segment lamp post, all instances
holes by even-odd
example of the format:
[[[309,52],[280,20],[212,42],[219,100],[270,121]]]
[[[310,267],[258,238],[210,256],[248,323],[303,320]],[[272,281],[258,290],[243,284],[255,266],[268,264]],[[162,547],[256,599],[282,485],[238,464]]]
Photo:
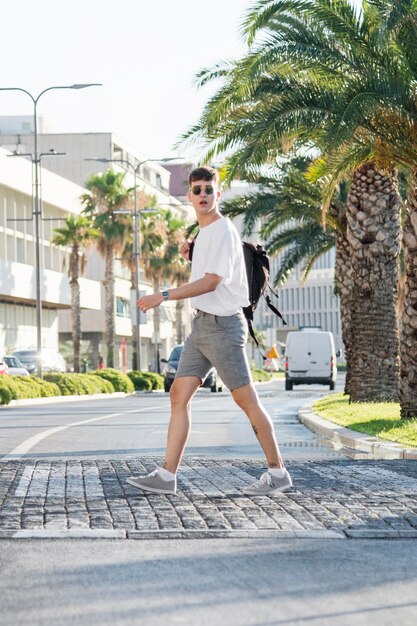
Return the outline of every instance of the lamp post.
[[[137,302],[140,296],[139,289],[139,263],[141,254],[139,236],[140,238],[140,222],[141,212],[138,208],[137,203],[137,178],[141,165],[148,162],[168,162],[177,159],[181,157],[166,157],[159,159],[145,159],[134,164],[125,159],[116,159],[98,158],[86,158],[85,161],[94,161],[104,163],[120,163],[133,173],[134,183],[133,237],[133,252],[135,268],[134,285],[136,308],[136,322],[135,333],[136,353],[133,354],[133,369],[141,370],[141,342],[139,312],[137,306]],[[132,212],[120,210],[114,212],[120,214],[128,214]]]
[[[51,86],[43,90],[35,97],[30,92],[23,88],[17,87],[0,87],[0,91],[17,91],[22,92],[29,96],[32,101],[33,105],[34,139],[34,152],[32,160],[35,166],[35,180],[34,185],[35,189],[34,206],[33,214],[35,223],[35,267],[36,275],[35,279],[36,285],[36,317],[37,339],[38,365],[38,375],[42,378],[41,348],[42,350],[42,312],[41,289],[40,241],[40,221],[41,217],[40,196],[40,181],[39,172],[41,156],[38,152],[37,111],[38,101],[45,93],[52,90],[71,89],[81,89],[93,86],[101,86],[101,83],[79,83],[81,84]]]

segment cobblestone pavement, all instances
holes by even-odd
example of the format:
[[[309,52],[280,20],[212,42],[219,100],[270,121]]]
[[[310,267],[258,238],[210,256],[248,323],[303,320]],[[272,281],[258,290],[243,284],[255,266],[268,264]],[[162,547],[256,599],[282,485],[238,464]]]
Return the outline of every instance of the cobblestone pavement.
[[[242,488],[260,476],[264,468],[260,461],[194,459],[187,456],[181,467],[177,496],[147,495],[124,482],[128,476],[152,471],[161,459],[149,458],[110,461],[35,461],[19,460],[0,463],[0,537],[51,536],[82,536],[142,538],[263,536],[336,537],[404,537],[417,538],[417,463],[412,461],[368,461],[334,460],[287,463],[295,483],[292,490],[274,497],[247,497],[242,494]]]

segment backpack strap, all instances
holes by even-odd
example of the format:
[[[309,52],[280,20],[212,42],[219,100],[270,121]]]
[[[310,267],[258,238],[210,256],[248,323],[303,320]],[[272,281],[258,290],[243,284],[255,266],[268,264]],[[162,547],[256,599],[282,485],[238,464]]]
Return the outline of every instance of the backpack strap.
[[[199,230],[196,235],[194,237],[190,242],[189,253],[189,261],[191,264],[192,260],[195,243],[195,241],[199,233]]]
[[[273,305],[269,296],[268,295],[264,295],[267,305],[271,311],[272,310],[282,321],[284,326],[287,325],[287,324],[279,310]]]
[[[266,286],[275,297],[279,298],[279,295],[274,291],[269,283],[269,281]]]
[[[256,338],[252,324],[252,320],[248,318],[246,319],[247,323],[249,332],[252,338],[256,344],[259,352],[262,357],[263,360],[266,360],[267,358],[262,352],[260,348],[258,340]]]

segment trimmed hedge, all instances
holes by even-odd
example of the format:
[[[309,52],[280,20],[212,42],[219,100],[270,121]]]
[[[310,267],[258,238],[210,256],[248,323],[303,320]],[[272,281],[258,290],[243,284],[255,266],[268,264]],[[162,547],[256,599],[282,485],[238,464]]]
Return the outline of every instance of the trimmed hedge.
[[[13,398],[13,394],[11,389],[9,385],[4,380],[3,381],[4,377],[3,374],[0,378],[0,405],[8,405]]]
[[[127,374],[129,378],[133,384],[136,391],[148,391],[152,390],[152,382],[150,378],[143,376],[143,372],[139,371],[132,371]]]
[[[5,375],[0,377],[0,404],[8,404],[12,400],[58,396],[60,395],[60,390],[57,385],[43,381],[35,376],[13,376]]]
[[[154,372],[144,372],[136,370],[127,373],[127,375],[133,383],[136,390],[153,390],[164,389],[164,379],[161,375]]]
[[[59,387],[61,395],[67,396],[72,395],[90,395],[98,393],[113,393],[115,390],[112,384],[108,381],[89,374],[67,373],[49,373],[44,376],[45,380],[49,381],[56,384]]]
[[[36,384],[40,386],[41,393],[41,397],[49,397],[62,395],[61,394],[59,387],[54,383],[43,379],[39,379],[38,377],[33,376],[31,377],[36,383]]]
[[[142,372],[143,376],[148,379],[151,380],[152,384],[152,390],[163,390],[164,388],[164,377],[160,374],[153,372]]]
[[[87,374],[69,373],[47,373],[42,380],[35,376],[22,376],[0,375],[0,405],[7,405],[12,400],[58,396],[83,395],[91,395],[101,393],[112,393],[119,391],[128,393],[137,390],[164,389],[164,377],[154,372],[133,371],[126,374],[112,368],[102,369]]]
[[[133,382],[130,379],[127,374],[125,374],[115,369],[111,368],[107,368],[100,370],[96,370],[89,373],[89,375],[96,376],[108,381],[110,381],[113,386],[115,391],[120,392],[125,392],[127,393],[132,392],[135,390]]]

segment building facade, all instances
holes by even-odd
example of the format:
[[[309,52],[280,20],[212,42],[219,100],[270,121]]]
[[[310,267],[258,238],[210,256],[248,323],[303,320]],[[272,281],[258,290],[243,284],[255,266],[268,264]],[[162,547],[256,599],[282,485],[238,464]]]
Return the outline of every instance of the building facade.
[[[72,184],[77,197],[76,213],[80,211],[79,197],[86,189],[82,186],[89,177],[111,167],[116,170],[125,171],[122,163],[109,163],[104,161],[122,159],[133,164],[141,163],[136,178],[137,187],[147,196],[153,196],[161,208],[168,208],[183,219],[189,220],[190,207],[170,193],[170,172],[157,162],[148,159],[110,133],[71,133],[55,134],[39,133],[38,138],[38,152],[46,155],[42,160],[42,186],[44,197],[50,188],[51,176],[54,180],[56,189],[62,186],[63,191]],[[83,352],[92,368],[96,366],[100,355],[106,358],[106,350],[104,334],[105,321],[103,308],[104,290],[102,283],[104,276],[104,259],[93,249],[89,252],[84,278],[93,282],[101,294],[94,311],[83,308],[82,312]],[[119,260],[115,260],[116,365],[130,364],[132,357],[132,327],[136,318],[136,294],[132,289],[130,272]],[[159,338],[155,336],[152,311],[145,315],[140,314],[141,364],[143,369],[159,370],[158,359],[167,357],[176,341],[176,329],[179,325],[174,303],[165,303],[161,308],[161,326]],[[12,116],[8,118],[0,118],[0,143],[13,153],[34,153],[34,138],[31,118]],[[58,341],[57,328],[62,351],[71,351],[71,311],[63,306],[57,308],[52,333],[56,345]],[[60,224],[45,221],[43,242],[46,252],[42,255],[45,271],[51,263],[51,258],[60,258],[63,253],[50,244],[53,228]],[[185,333],[190,329],[190,309],[185,307],[182,326]],[[140,279],[140,293],[150,293],[152,289],[141,272]],[[126,187],[134,187],[134,173],[128,168],[125,179]],[[19,162],[30,171],[31,165],[26,158],[8,158],[10,162]],[[34,268],[34,254],[30,255],[31,242],[23,244],[28,251],[28,261]],[[29,204],[25,214],[32,215],[30,195],[27,200]],[[48,311],[48,303],[44,300],[43,308]],[[65,153],[65,156],[55,156],[54,152]],[[49,211],[44,202],[44,215]],[[28,347],[30,332],[24,346]],[[22,245],[18,236],[16,246]],[[36,342],[36,336],[29,344]],[[47,329],[42,335],[46,338]],[[99,158],[103,161],[89,160]],[[20,329],[25,325],[17,324]]]
[[[36,347],[36,297],[35,241],[32,199],[32,164],[24,158],[10,158],[9,153],[0,148],[0,353],[10,352],[15,349]],[[78,214],[81,209],[79,197],[84,189],[47,171],[42,171],[42,217],[40,238],[42,321],[42,347],[58,350],[58,311],[70,308],[71,297],[68,277],[62,266],[68,267],[68,251],[56,247],[51,244],[52,232],[68,214]],[[100,282],[84,277],[80,279],[82,307],[96,313],[101,309]]]

